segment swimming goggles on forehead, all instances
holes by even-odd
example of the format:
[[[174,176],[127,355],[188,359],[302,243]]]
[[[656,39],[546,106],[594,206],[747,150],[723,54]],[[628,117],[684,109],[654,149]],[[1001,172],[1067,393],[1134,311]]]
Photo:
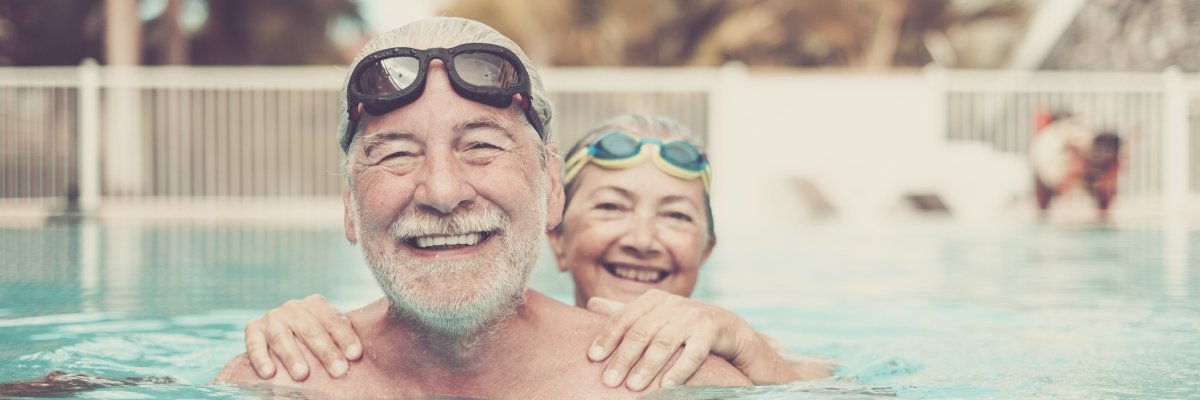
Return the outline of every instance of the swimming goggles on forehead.
[[[565,164],[564,184],[569,184],[589,162],[604,168],[613,169],[627,169],[641,164],[647,156],[651,157],[657,167],[665,173],[683,179],[702,179],[707,193],[711,188],[711,170],[705,155],[692,145],[684,140],[663,141],[657,138],[649,137],[639,138],[628,133],[616,131],[605,134],[584,148],[578,150],[568,158]],[[647,145],[651,145],[656,151],[647,151]]]
[[[526,117],[541,138],[545,139],[544,129],[530,102],[531,83],[527,70],[515,53],[501,46],[481,43],[470,43],[448,48],[415,49],[404,47],[384,49],[365,56],[355,67],[350,76],[347,89],[347,97],[349,124],[341,145],[344,151],[348,150],[362,112],[377,116],[393,111],[418,99],[424,91],[429,65],[432,59],[442,60],[447,70],[452,88],[460,96],[469,100],[499,108],[505,108],[511,105],[514,95],[521,94],[525,102],[522,106]]]

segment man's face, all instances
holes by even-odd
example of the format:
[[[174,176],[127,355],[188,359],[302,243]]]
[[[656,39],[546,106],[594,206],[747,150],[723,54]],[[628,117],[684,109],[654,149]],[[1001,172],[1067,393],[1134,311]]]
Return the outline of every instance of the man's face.
[[[359,242],[378,281],[398,309],[424,322],[427,326],[446,333],[467,335],[507,312],[523,298],[525,285],[546,229],[561,219],[561,190],[557,163],[551,160],[544,167],[538,145],[530,133],[517,104],[502,110],[461,98],[452,89],[442,62],[435,60],[430,64],[425,91],[417,101],[384,115],[367,119],[363,130],[352,149],[351,187],[346,194],[348,240]]]

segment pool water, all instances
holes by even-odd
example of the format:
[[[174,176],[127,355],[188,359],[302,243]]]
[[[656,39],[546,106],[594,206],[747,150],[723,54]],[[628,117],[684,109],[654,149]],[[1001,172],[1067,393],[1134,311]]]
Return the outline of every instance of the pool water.
[[[809,225],[790,231],[724,237],[702,275],[696,296],[732,309],[762,331],[801,353],[833,358],[840,364],[834,379],[753,388],[668,390],[649,394],[650,398],[745,398],[768,399],[821,398],[1200,398],[1200,233],[1181,227],[1059,227],[1024,225],[963,226],[945,221],[912,221],[879,226]],[[227,361],[243,350],[243,324],[286,300],[320,292],[344,310],[360,306],[381,295],[356,250],[345,243],[339,228],[248,226],[155,226],[111,224],[0,229],[0,382],[35,379],[55,370],[121,379],[128,377],[170,377],[174,382],[115,386],[77,394],[82,398],[259,398],[280,395],[268,390],[206,385]],[[532,277],[532,286],[560,300],[572,300],[570,278],[559,274],[546,254]]]

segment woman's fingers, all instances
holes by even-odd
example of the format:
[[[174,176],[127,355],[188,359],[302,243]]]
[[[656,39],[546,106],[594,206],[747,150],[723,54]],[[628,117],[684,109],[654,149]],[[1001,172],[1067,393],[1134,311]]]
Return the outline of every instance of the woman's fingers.
[[[271,379],[275,374],[276,370],[267,348],[266,335],[263,328],[264,324],[261,319],[256,319],[247,325],[245,329],[245,338],[247,350],[247,356],[257,375],[262,379]]]
[[[601,328],[600,333],[588,351],[588,358],[593,361],[603,361],[610,355],[625,338],[630,328],[646,314],[655,304],[651,301],[642,301],[647,295],[643,295],[633,302],[625,305],[619,311],[612,315],[608,322]],[[598,301],[597,305],[602,307],[602,301]],[[588,302],[592,304],[593,299]]]
[[[295,318],[287,321],[295,335],[306,345],[308,349],[325,367],[330,376],[337,378],[343,375],[348,369],[348,364],[341,349],[337,345],[323,323],[311,314],[304,312],[296,314]]]
[[[321,295],[316,294],[309,296],[303,300],[302,304],[313,317],[320,321],[324,328],[344,355],[345,359],[352,360],[359,360],[363,353],[362,345],[350,319],[336,309]]]
[[[292,330],[282,324],[276,323],[269,323],[266,328],[268,341],[270,350],[283,364],[284,369],[286,369],[294,381],[302,381],[308,378],[309,368],[299,348]]]
[[[597,296],[589,299],[586,305],[588,310],[605,315],[612,315],[622,310],[624,303]]]
[[[688,324],[676,323],[671,323],[664,326],[649,342],[648,346],[638,362],[632,367],[631,372],[625,381],[628,389],[635,391],[640,391],[646,388],[666,365],[674,354],[678,351],[689,333]]]
[[[713,341],[710,335],[702,334],[698,334],[692,336],[687,339],[681,351],[681,355],[669,369],[663,375],[661,382],[661,387],[669,387],[679,385],[687,381],[695,372],[706,359],[710,353]]]
[[[651,318],[640,318],[625,333],[618,346],[612,353],[602,378],[603,383],[610,387],[617,387],[622,383],[633,365],[641,358],[646,348],[657,335],[660,330],[668,321]]]

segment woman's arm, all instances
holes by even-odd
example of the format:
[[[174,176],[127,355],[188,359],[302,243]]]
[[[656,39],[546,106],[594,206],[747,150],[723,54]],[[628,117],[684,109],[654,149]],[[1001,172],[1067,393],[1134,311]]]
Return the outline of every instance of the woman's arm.
[[[727,360],[758,385],[828,377],[833,370],[830,364],[814,358],[798,356],[756,331],[737,315],[718,306],[657,290],[651,290],[630,303],[625,304],[597,297],[589,300],[587,308],[611,317],[588,352],[588,357],[594,362],[609,361],[601,380],[608,386],[617,387],[623,383],[631,390],[642,391],[662,372],[663,387],[688,381],[710,353]],[[303,343],[318,358],[332,377],[341,377],[348,369],[347,360],[356,360],[362,357],[362,346],[348,319],[334,308],[321,295],[313,295],[301,300],[292,300],[251,322],[246,328],[247,355],[257,374],[265,380],[275,375],[276,363],[282,363],[294,381],[306,380],[310,369],[298,347]],[[667,365],[677,352],[679,356],[673,364]]]
[[[827,377],[830,372],[828,367],[816,368],[806,361],[798,369],[785,360],[771,343],[735,314],[718,306],[657,290],[651,290],[627,305],[601,298],[590,299],[587,306],[590,310],[611,315],[611,320],[603,329],[588,354],[593,361],[609,360],[602,380],[607,386],[616,387],[623,382],[630,390],[643,390],[657,374],[665,370],[662,381],[664,386],[685,381],[695,372],[703,358],[710,353],[725,358],[757,384],[768,384]],[[677,352],[682,354],[671,367],[665,364]]]

